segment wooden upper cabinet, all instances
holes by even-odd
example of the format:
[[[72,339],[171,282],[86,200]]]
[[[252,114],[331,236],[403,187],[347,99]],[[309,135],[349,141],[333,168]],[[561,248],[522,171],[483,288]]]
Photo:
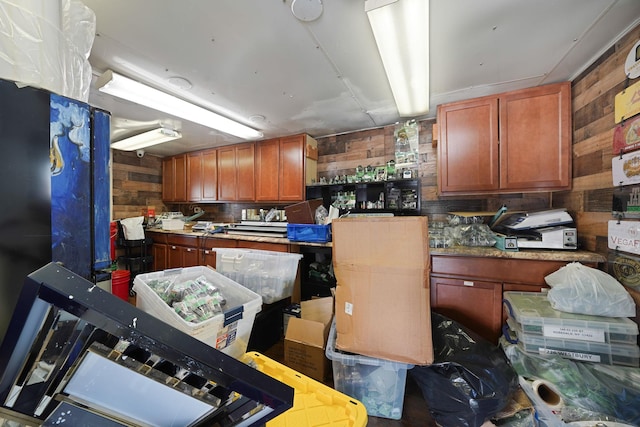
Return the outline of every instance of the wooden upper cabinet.
[[[502,143],[500,147],[501,168],[500,173],[501,188],[507,190],[530,191],[571,189],[571,140],[572,136],[571,109],[571,82],[564,83],[549,85],[502,94],[499,99],[500,111],[500,136]]]
[[[295,135],[286,137],[280,139],[279,178],[279,187],[278,200],[283,201],[301,201],[305,199],[306,178],[305,173],[307,165],[306,151],[307,135]]]
[[[256,201],[277,201],[279,197],[279,170],[280,148],[280,140],[279,138],[256,142],[255,174],[256,172]]]
[[[439,169],[438,174],[439,189],[441,194],[472,192],[491,192],[499,190],[499,151],[498,128],[498,99],[491,97],[484,97],[477,99],[465,101],[439,106],[437,111],[440,136],[438,146]]]
[[[255,197],[255,147],[254,143],[245,143],[218,148],[217,152],[218,192],[218,200],[223,201],[254,201]]]
[[[165,201],[176,202],[187,202],[187,172],[186,155],[182,154],[182,155],[175,156],[163,159],[162,163],[163,171],[162,199]]]
[[[237,184],[237,196],[236,200],[241,201],[255,201],[255,143],[247,143],[245,144],[240,144],[235,146],[236,150]]]
[[[204,201],[217,201],[217,150],[196,151],[187,155],[187,180],[188,200],[193,202]]]
[[[439,193],[443,195],[565,190],[571,188],[571,82],[563,82],[438,106],[438,126],[439,130],[438,153],[438,177]]]
[[[317,142],[305,133],[291,136],[267,140],[256,143],[256,201],[293,202],[305,200],[305,187],[317,181]]]

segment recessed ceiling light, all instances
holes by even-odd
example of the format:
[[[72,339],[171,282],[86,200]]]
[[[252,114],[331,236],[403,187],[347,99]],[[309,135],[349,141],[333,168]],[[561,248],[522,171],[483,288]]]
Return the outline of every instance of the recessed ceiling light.
[[[193,86],[191,82],[185,78],[176,76],[172,77],[171,76],[168,80],[169,83],[181,89],[186,90],[191,89]]]
[[[315,20],[319,18],[323,11],[323,5],[321,0],[293,0],[291,7],[292,12],[295,17],[300,20],[306,22],[310,22]]]

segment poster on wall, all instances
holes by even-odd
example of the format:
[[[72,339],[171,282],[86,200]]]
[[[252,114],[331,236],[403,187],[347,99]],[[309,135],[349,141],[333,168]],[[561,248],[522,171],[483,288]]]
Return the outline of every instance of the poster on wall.
[[[636,184],[640,184],[640,151],[633,151],[635,152],[626,153],[612,157],[612,178],[613,186],[620,186]]]
[[[640,221],[610,220],[608,222],[608,248],[620,251],[628,252],[636,255],[640,254]]]
[[[614,104],[615,123],[617,124],[634,116],[640,112],[640,80],[625,89],[619,93],[615,95]]]
[[[618,154],[636,150],[640,148],[640,114],[631,119],[624,121],[615,127],[613,139],[613,153]]]

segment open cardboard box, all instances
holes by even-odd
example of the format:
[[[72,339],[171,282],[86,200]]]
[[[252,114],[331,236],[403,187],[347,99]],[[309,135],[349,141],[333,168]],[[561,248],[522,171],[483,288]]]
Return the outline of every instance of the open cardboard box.
[[[337,283],[335,297],[335,308],[337,339],[336,348],[342,351],[399,362],[418,365],[427,365],[433,362],[433,349],[431,325],[429,274],[430,266],[427,218],[423,216],[341,218],[333,221],[333,264]]]
[[[334,302],[333,297],[326,297],[301,302],[301,318],[292,317],[289,321],[284,342],[284,361],[287,366],[307,376],[319,381],[324,381],[330,371],[329,361],[324,354],[333,315]]]

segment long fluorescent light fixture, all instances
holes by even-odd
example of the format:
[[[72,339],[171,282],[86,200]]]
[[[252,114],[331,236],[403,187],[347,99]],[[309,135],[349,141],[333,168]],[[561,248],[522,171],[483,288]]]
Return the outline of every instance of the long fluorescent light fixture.
[[[113,72],[112,70],[107,70],[98,79],[96,85],[100,91],[156,110],[230,134],[245,139],[258,139],[263,137],[263,133],[213,112],[141,83]]]
[[[181,138],[181,133],[171,129],[162,128],[158,128],[112,143],[110,148],[126,151],[131,151],[140,149]]]
[[[429,0],[365,0],[365,8],[400,116],[410,117],[427,113],[429,109]]]

